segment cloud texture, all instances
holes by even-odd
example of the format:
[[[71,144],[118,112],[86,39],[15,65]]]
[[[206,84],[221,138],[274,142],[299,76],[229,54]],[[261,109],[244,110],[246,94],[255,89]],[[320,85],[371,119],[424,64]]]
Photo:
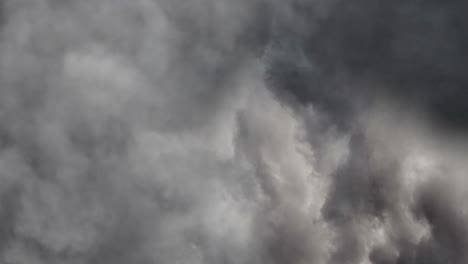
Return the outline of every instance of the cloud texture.
[[[468,126],[465,60],[468,52],[464,1],[432,1],[308,0],[302,1],[234,0],[2,0],[0,12],[0,263],[11,264],[178,263],[231,264],[435,264],[468,262],[467,152],[468,141],[464,135]]]

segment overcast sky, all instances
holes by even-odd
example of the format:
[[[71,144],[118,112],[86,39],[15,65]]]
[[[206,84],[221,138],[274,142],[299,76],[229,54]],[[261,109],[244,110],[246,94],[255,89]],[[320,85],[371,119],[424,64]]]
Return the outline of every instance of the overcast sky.
[[[468,79],[465,66],[468,59],[468,4],[461,0],[282,0],[0,0],[0,264],[409,264],[468,264]]]

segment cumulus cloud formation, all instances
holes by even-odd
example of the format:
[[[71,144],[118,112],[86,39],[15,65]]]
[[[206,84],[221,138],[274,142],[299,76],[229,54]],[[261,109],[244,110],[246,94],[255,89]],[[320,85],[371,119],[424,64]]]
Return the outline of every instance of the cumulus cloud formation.
[[[253,0],[203,0],[181,1],[159,0],[2,0],[0,10],[0,264],[180,263],[337,264],[435,264],[468,262],[467,152],[468,100],[464,70],[467,44],[465,5],[464,1],[429,1],[311,0],[299,1]]]

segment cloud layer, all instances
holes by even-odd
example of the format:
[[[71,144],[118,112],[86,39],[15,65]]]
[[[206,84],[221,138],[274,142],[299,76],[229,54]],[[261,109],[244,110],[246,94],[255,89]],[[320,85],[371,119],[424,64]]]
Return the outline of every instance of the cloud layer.
[[[337,263],[375,264],[466,263],[468,259],[468,218],[466,178],[468,142],[464,135],[467,126],[464,64],[466,35],[462,1],[351,1],[198,0],[192,1],[147,0],[94,0],[72,1],[42,0],[7,0],[0,2],[0,263],[23,263],[134,263],[333,264]]]

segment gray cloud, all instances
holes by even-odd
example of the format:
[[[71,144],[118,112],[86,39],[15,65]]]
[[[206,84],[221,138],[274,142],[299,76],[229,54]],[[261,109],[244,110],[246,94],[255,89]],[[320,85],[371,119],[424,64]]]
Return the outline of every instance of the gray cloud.
[[[191,1],[111,0],[57,1],[47,0],[1,0],[0,87],[0,263],[272,263],[376,263],[467,263],[468,221],[466,203],[466,153],[463,60],[465,53],[463,2],[440,3],[432,1],[407,2],[359,1],[251,1],[203,0]]]

